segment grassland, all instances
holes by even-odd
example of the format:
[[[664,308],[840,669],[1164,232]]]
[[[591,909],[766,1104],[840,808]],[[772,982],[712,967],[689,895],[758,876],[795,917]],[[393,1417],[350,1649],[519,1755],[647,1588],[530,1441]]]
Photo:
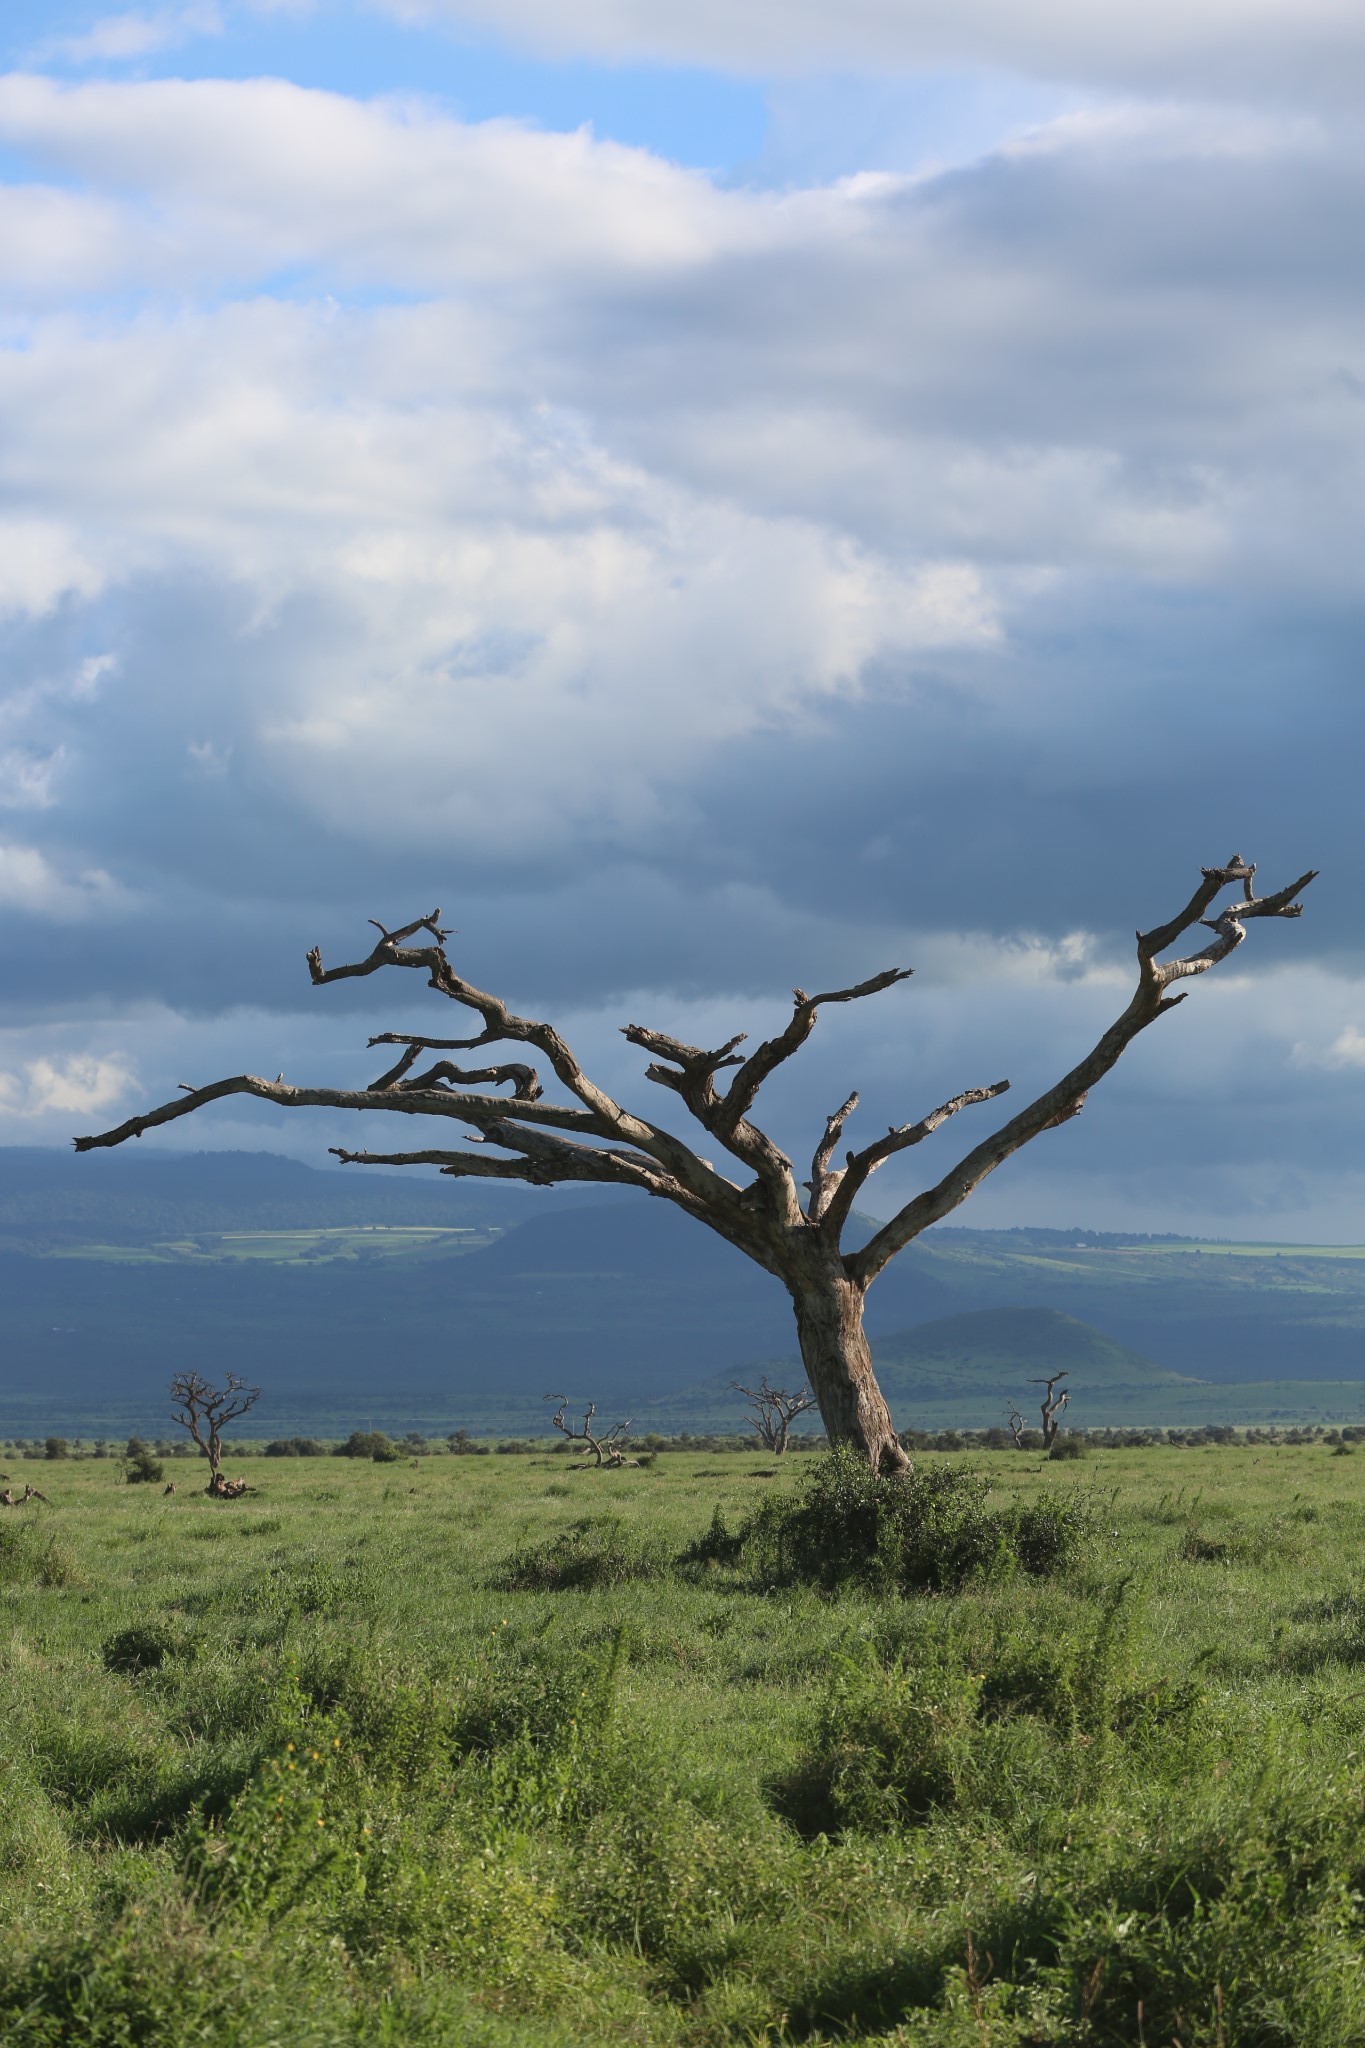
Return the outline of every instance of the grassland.
[[[976,1459],[1001,1507],[1080,1488],[1093,1534],[1060,1578],[988,1571],[955,1591],[898,1599],[759,1583],[722,1535],[806,1474],[751,1455],[660,1458],[652,1468],[602,1475],[567,1471],[564,1458],[423,1459],[398,1466],[251,1460],[252,1496],[224,1506],[192,1492],[117,1485],[109,1463],[8,1464],[9,1484],[37,1483],[54,1504],[1,1512],[0,2034],[7,2043],[328,2048],[334,2043],[556,2048],[579,2044],[1152,2044],[1152,2048],[1330,2048],[1365,2041],[1362,1898],[1365,1893],[1365,1457],[1268,1445],[1097,1453],[1071,1468],[1005,1455]]]

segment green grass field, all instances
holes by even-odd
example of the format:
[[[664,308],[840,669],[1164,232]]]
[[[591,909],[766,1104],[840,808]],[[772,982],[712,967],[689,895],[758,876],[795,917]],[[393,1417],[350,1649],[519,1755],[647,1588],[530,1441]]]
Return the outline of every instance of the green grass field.
[[[199,1468],[172,1465],[179,1491],[119,1485],[109,1462],[8,1465],[8,1484],[39,1484],[54,1504],[0,1512],[4,1716],[0,1719],[0,2035],[6,2043],[319,2048],[335,2043],[554,2048],[600,2043],[1150,2044],[1152,2048],[1330,2048],[1365,2041],[1365,1576],[1365,1456],[1268,1445],[1094,1453],[1075,1465],[978,1456],[996,1507],[1080,1489],[1092,1534],[1059,1577],[995,1568],[950,1591],[897,1598],[759,1581],[722,1537],[809,1472],[755,1456],[663,1457],[649,1470],[574,1473],[562,1458],[248,1462],[255,1493],[234,1505],[187,1492]]]

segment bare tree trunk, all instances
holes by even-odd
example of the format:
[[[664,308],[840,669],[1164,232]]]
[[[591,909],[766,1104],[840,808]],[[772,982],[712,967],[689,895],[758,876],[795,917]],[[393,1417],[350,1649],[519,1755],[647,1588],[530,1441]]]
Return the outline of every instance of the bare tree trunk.
[[[907,1470],[910,1463],[896,1436],[890,1413],[876,1380],[863,1323],[864,1291],[844,1275],[839,1264],[831,1263],[831,1271],[788,1282],[794,1303],[802,1357],[830,1444],[847,1444],[865,1457],[873,1470],[888,1474]]]

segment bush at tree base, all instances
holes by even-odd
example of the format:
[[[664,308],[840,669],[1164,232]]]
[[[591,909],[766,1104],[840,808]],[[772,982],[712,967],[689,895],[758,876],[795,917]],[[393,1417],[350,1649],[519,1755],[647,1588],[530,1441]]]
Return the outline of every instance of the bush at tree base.
[[[840,1449],[819,1459],[796,1492],[766,1499],[731,1534],[718,1508],[709,1531],[683,1554],[683,1565],[729,1564],[750,1572],[763,1585],[813,1584],[829,1591],[852,1586],[879,1594],[950,1590],[970,1580],[1018,1570],[1035,1577],[1063,1571],[1081,1552],[1093,1521],[1090,1505],[1080,1494],[1045,1495],[1010,1511],[991,1510],[987,1480],[972,1471],[950,1466],[919,1467],[904,1477],[881,1478],[854,1452]]]

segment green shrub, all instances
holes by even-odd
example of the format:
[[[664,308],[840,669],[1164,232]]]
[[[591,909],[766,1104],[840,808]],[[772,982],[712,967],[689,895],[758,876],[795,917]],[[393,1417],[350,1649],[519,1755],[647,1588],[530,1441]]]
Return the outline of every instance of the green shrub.
[[[161,1482],[164,1477],[164,1466],[145,1444],[137,1439],[131,1439],[126,1454],[126,1466],[125,1477],[128,1484]]]
[[[1196,1679],[1142,1669],[1134,1659],[1138,1606],[1130,1579],[1110,1586],[1085,1627],[994,1619],[992,1644],[979,1640],[985,1617],[955,1616],[913,1632],[910,1641],[884,1659],[870,1643],[842,1659],[818,1696],[811,1732],[795,1766],[770,1787],[774,1805],[804,1833],[885,1833],[958,1808],[1007,1819],[1047,1805],[1050,1785],[1065,1784],[1070,1803],[1112,1798],[1115,1782],[1184,1781],[1217,1733],[1208,1723],[1206,1692]]]
[[[335,1449],[334,1456],[364,1459],[382,1463],[399,1461],[403,1454],[385,1432],[356,1430]]]
[[[1093,1507],[1083,1495],[1074,1491],[1067,1494],[1043,1494],[1017,1508],[1011,1518],[1013,1544],[1020,1568],[1032,1577],[1048,1577],[1065,1570],[1081,1551],[1089,1535],[1093,1521]]]
[[[886,1669],[870,1658],[846,1662],[823,1691],[810,1744],[797,1768],[773,1787],[774,1804],[806,1834],[836,1834],[846,1829],[884,1833],[956,1805],[972,1765],[981,1679],[940,1660],[908,1665],[898,1661]]]
[[[186,1652],[187,1644],[185,1637],[164,1622],[133,1624],[108,1638],[102,1644],[101,1655],[106,1669],[133,1676],[146,1671],[159,1669],[169,1658]]]
[[[515,1553],[497,1582],[509,1591],[595,1590],[665,1576],[672,1562],[668,1548],[660,1538],[644,1536],[618,1515],[606,1514],[584,1517],[542,1544],[527,1546]]]
[[[681,1564],[694,1568],[710,1563],[738,1564],[769,1586],[806,1582],[830,1590],[852,1585],[879,1594],[950,1590],[972,1579],[1017,1569],[1039,1576],[1055,1574],[1074,1560],[1089,1528],[1090,1510],[1080,1497],[1042,1499],[1010,1515],[987,1508],[988,1483],[976,1473],[953,1466],[916,1467],[909,1475],[883,1479],[853,1452],[843,1449],[819,1458],[796,1492],[765,1499],[732,1535],[718,1510],[708,1533],[683,1554]]]

